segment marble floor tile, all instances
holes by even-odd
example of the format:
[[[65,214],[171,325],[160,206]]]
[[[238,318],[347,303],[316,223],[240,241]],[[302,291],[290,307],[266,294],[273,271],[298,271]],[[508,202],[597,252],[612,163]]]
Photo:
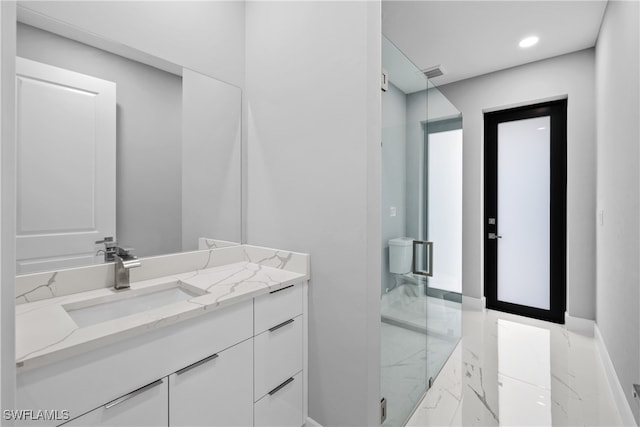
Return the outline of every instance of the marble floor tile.
[[[564,326],[489,310],[482,312],[462,311],[462,339],[407,424],[413,427],[422,426],[621,426],[622,422],[615,405],[593,338],[569,332]]]
[[[409,284],[403,284],[382,296],[382,319],[381,332],[382,356],[381,383],[382,395],[387,401],[387,419],[383,425],[387,427],[403,425],[424,395],[430,377],[436,377],[458,342],[461,331],[461,304],[454,302],[425,295],[424,288]]]
[[[387,399],[388,415],[384,426],[397,426],[402,425],[425,393],[427,386],[427,378],[442,367],[456,342],[441,339],[437,337],[396,326],[382,323],[382,354],[381,385],[383,396]]]

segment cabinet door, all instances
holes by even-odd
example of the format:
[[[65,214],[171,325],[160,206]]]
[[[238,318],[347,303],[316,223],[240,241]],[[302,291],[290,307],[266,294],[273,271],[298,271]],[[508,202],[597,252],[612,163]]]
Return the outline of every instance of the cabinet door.
[[[169,376],[169,422],[172,427],[181,426],[253,426],[253,341],[250,339],[243,342],[185,368]]]
[[[108,426],[128,427],[133,426],[141,427],[150,426],[148,427],[168,426],[168,380],[164,378],[132,392],[70,421],[64,425],[65,427]]]

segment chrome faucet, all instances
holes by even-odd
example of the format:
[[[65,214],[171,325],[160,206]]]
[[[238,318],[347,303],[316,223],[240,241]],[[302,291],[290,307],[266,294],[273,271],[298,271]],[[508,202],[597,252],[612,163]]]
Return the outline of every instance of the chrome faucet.
[[[116,246],[116,253],[114,254],[115,266],[115,289],[125,289],[130,287],[130,269],[141,266],[140,260],[135,256],[130,253],[130,251]]]

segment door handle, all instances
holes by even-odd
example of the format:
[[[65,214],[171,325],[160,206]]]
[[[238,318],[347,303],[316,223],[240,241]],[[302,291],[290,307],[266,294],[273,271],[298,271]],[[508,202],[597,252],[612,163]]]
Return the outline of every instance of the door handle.
[[[413,240],[413,263],[412,274],[433,277],[433,242],[427,241],[417,240]],[[417,246],[422,245],[426,246],[428,253],[428,270],[418,270],[416,266],[417,266]]]
[[[498,233],[488,233],[488,239],[493,240],[497,239],[501,239],[503,237],[501,236],[496,234]]]

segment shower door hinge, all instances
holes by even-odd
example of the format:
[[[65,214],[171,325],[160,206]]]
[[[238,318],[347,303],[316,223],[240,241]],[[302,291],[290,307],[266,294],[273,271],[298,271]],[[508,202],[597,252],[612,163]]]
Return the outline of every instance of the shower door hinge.
[[[388,89],[388,75],[386,70],[384,69],[382,69],[381,78],[381,87],[382,91],[387,91]]]
[[[380,424],[383,424],[385,421],[387,417],[387,407],[386,398],[383,397],[381,400],[380,405],[381,415],[381,419]]]

